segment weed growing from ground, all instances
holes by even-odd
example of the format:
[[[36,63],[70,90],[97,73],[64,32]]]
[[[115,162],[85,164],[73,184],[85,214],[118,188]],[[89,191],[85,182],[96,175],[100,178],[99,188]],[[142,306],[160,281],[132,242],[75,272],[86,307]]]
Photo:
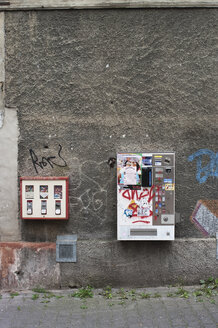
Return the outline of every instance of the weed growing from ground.
[[[55,295],[51,293],[45,293],[43,296],[43,298],[45,298],[49,299],[55,297]]]
[[[169,293],[168,292],[167,297],[174,297],[174,294],[173,293]]]
[[[193,295],[196,297],[203,296],[204,294],[202,290],[195,290],[197,291],[193,292]]]
[[[122,300],[127,299],[128,299],[128,297],[126,293],[123,288],[121,288],[118,293],[120,297]]]
[[[72,294],[71,293],[71,297],[77,297],[82,299],[87,298],[92,298],[94,296],[93,292],[93,288],[90,286],[86,286],[88,287],[81,288],[76,292]]]
[[[21,309],[21,307],[19,306],[17,306],[17,310],[20,311]]]
[[[158,293],[156,293],[152,296],[155,298],[160,298],[162,296]]]
[[[19,295],[19,293],[17,292],[14,292],[10,293],[11,298],[15,298],[14,297]]]
[[[185,299],[189,298],[189,292],[187,291],[182,287],[180,287],[176,293],[176,295],[180,296],[182,298],[187,298]]]
[[[204,280],[200,280],[201,288],[197,291],[196,292],[204,294],[206,297],[210,298],[216,295],[217,295],[218,283],[218,279],[214,279],[213,277],[209,277],[208,279]]]
[[[131,290],[130,290],[128,294],[131,296],[135,296],[136,293],[134,289],[133,289]]]
[[[146,299],[151,298],[151,294],[147,293],[143,293],[145,292],[141,293],[140,295],[142,299]]]
[[[114,306],[114,303],[110,303],[108,304],[110,307]]]
[[[36,287],[32,289],[33,292],[42,293],[47,293],[49,292],[44,289],[45,288],[40,287]]]
[[[33,294],[31,299],[33,300],[37,300],[39,297],[39,295],[37,294]]]
[[[103,292],[103,296],[107,298],[108,299],[112,299],[112,295],[113,297],[112,292],[112,288],[110,286],[106,286]]]

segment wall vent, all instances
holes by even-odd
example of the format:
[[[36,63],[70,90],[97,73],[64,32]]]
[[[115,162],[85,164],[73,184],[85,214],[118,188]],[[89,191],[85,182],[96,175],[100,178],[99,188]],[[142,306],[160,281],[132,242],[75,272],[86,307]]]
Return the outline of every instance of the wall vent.
[[[59,235],[61,236],[57,236],[56,247],[56,261],[59,262],[76,262],[76,249],[77,235]]]

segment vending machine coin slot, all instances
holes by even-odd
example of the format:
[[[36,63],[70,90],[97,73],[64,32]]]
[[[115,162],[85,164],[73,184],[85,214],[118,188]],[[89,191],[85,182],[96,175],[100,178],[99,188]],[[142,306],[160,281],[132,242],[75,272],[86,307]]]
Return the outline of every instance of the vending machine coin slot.
[[[56,215],[60,215],[61,213],[61,201],[60,200],[56,200],[55,203],[55,213]]]
[[[33,213],[32,200],[27,200],[27,213],[28,215],[32,215]]]
[[[41,213],[42,215],[46,215],[47,213],[47,201],[45,200],[41,200]]]

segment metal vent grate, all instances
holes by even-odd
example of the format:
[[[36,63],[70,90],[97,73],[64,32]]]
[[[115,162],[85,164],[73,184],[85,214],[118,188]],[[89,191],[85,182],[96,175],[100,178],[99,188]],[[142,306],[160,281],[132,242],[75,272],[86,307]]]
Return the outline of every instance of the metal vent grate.
[[[73,254],[73,247],[75,246],[71,245],[59,245],[59,256],[60,258],[64,258],[71,259]]]
[[[157,230],[155,229],[131,229],[130,232],[130,236],[157,236]]]
[[[56,261],[59,262],[76,262],[76,247],[77,235],[67,235],[63,236],[57,236],[56,247]]]

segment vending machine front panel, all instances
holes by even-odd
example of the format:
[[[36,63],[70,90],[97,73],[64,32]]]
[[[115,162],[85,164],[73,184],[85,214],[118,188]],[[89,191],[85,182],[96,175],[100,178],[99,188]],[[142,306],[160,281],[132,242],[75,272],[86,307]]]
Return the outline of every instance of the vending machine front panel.
[[[41,219],[60,220],[64,220],[68,219],[68,177],[20,177],[20,207],[21,219],[32,219],[36,220]]]
[[[117,153],[117,215],[118,223],[117,228],[118,240],[174,240],[175,230],[175,153]]]

